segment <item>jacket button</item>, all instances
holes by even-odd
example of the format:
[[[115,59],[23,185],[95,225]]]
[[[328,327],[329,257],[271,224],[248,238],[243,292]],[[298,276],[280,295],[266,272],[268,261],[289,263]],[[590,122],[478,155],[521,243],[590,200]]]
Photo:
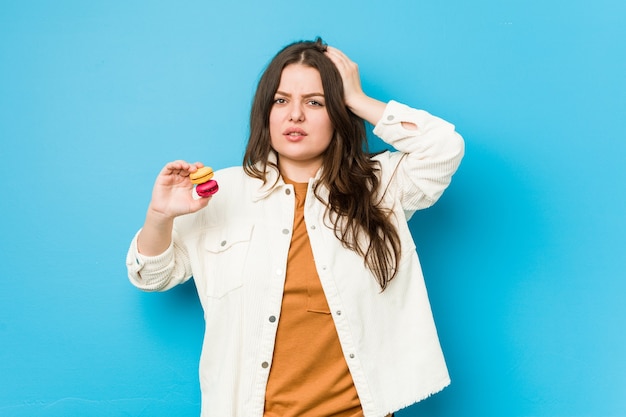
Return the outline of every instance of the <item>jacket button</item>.
[[[394,120],[394,116],[392,115],[388,115],[387,118],[388,121],[390,121]]]
[[[227,243],[227,240],[226,242],[225,240],[221,242],[220,244],[223,248]]]
[[[341,315],[341,313],[342,315],[341,310],[337,310],[336,313],[336,315]]]
[[[286,189],[285,191],[286,195],[290,195],[291,194],[291,190],[290,189]]]
[[[283,228],[282,233],[286,235],[289,234],[289,230],[288,229],[284,229]]]
[[[269,321],[272,323],[274,323],[276,321],[276,317],[272,315],[272,316],[269,317]]]
[[[355,356],[352,352],[349,356],[351,359],[355,357]]]
[[[265,369],[269,367],[269,363],[265,361],[261,364],[262,368],[264,368]]]

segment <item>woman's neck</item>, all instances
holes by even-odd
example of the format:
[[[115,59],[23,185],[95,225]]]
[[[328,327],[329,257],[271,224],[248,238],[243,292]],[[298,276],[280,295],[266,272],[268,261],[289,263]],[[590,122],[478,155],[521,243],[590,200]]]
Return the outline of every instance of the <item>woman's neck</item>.
[[[281,175],[288,178],[292,181],[298,183],[307,183],[310,179],[315,177],[321,165],[312,165],[310,164],[302,165],[290,163],[281,163],[279,158],[278,164]]]

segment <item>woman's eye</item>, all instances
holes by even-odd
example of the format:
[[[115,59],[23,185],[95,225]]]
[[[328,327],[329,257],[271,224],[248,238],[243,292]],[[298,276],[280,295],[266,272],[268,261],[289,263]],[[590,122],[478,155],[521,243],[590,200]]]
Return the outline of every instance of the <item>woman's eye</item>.
[[[310,100],[309,103],[310,105],[317,106],[323,106],[323,103],[320,102],[315,100]]]
[[[282,104],[286,103],[286,100],[283,98],[276,98],[274,101],[275,104]]]

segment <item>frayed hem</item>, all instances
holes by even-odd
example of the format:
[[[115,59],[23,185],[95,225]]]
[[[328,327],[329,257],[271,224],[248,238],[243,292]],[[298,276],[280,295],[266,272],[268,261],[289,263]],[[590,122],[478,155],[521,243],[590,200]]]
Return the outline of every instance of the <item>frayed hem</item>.
[[[379,416],[375,417],[385,417],[390,414],[392,414],[411,406],[429,398],[434,395],[439,393],[449,386],[451,382],[449,378],[441,382],[441,385],[435,385],[435,388],[431,392],[418,396],[416,399],[410,400],[405,403],[397,404],[392,406],[391,409],[386,411]]]

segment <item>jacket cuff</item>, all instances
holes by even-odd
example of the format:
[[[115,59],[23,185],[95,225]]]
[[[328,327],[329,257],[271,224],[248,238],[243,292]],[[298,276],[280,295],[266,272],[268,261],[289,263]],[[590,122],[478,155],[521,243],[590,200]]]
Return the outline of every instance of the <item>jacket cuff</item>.
[[[132,240],[127,255],[126,262],[129,278],[132,284],[141,289],[149,291],[153,291],[161,289],[167,280],[167,273],[164,272],[171,266],[174,261],[174,246],[172,241],[168,248],[161,254],[154,256],[149,256],[143,255],[138,251],[137,242],[139,231]]]
[[[404,104],[392,100],[389,101],[381,118],[372,132],[387,142],[392,143],[396,140],[408,137],[415,137],[423,135],[433,128],[438,128],[445,127],[454,131],[454,126],[446,121],[432,115],[426,111],[415,109]],[[416,130],[403,128],[402,122],[411,123],[417,126]]]

